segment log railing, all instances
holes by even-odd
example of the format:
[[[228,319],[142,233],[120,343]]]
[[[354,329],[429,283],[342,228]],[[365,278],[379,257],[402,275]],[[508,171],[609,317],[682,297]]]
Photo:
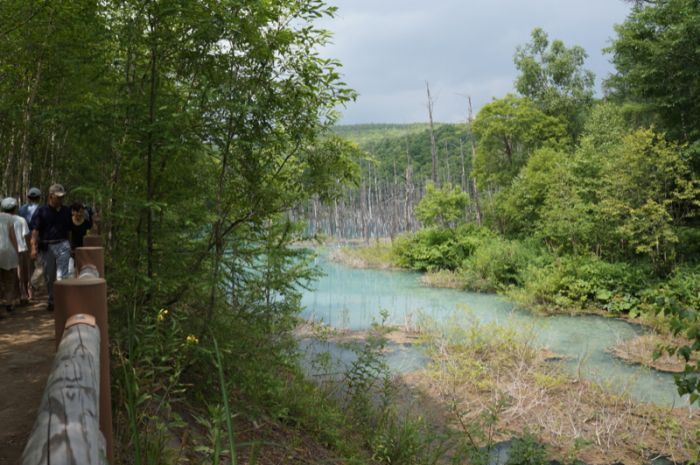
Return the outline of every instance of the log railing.
[[[85,465],[113,463],[108,329],[107,322],[106,283],[104,277],[104,252],[98,237],[87,236],[85,243],[86,247],[76,249],[75,257],[77,277],[58,281],[54,284],[55,324],[57,351],[33,429],[22,456],[22,465]]]

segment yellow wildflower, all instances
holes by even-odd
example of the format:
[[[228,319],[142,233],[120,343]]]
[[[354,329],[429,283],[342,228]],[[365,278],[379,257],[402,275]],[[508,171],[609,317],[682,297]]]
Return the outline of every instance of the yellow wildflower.
[[[163,308],[161,308],[158,313],[157,317],[157,321],[163,321],[167,316],[169,312],[167,309]]]
[[[186,343],[189,345],[195,345],[199,343],[199,341],[197,337],[193,335],[188,335],[186,339]]]

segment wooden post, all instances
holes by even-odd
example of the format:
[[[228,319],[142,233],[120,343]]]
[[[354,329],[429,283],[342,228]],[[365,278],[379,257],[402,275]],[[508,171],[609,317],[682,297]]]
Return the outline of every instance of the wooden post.
[[[101,430],[105,438],[108,463],[113,463],[112,423],[110,375],[110,368],[106,287],[105,279],[89,277],[81,279],[69,279],[57,281],[54,285],[56,340],[61,340],[65,323],[67,319],[76,314],[86,314],[94,316],[100,331],[101,340],[100,349],[100,365],[102,369],[100,373],[100,413],[99,417]]]
[[[75,268],[79,274],[83,267],[88,266],[92,266],[96,268],[101,278],[105,278],[104,263],[104,248],[100,247],[84,246],[75,249]]]
[[[106,457],[104,438],[98,428],[98,419],[100,364],[100,331],[95,325],[95,319],[88,315],[76,315],[66,323],[65,334],[59,346],[52,370],[47,383],[34,427],[23,453],[21,465],[35,465],[104,464]]]
[[[86,247],[103,247],[102,237],[98,235],[88,235],[83,238],[83,246]]]

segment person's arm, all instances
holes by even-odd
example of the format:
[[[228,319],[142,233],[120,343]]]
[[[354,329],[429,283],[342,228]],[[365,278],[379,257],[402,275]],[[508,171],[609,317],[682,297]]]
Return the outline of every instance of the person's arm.
[[[36,259],[38,254],[37,250],[38,246],[39,237],[39,233],[37,229],[33,229],[31,235],[31,250],[30,255],[31,259]]]

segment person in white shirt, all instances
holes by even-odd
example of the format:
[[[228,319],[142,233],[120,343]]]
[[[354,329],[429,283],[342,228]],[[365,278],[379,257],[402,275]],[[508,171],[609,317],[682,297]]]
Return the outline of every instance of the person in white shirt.
[[[30,237],[30,232],[28,224],[24,217],[18,215],[18,202],[13,198],[8,198],[7,207],[12,209],[7,212],[15,216],[15,234],[17,243],[18,257],[18,273],[20,297],[20,305],[28,304],[32,296],[31,281],[31,261],[28,244]]]
[[[4,305],[6,310],[10,313],[14,311],[14,306],[19,297],[19,291],[18,268],[19,264],[18,251],[18,246],[15,229],[16,220],[16,216],[8,212],[16,208],[17,201],[12,198],[5,198],[0,203],[0,305]]]

